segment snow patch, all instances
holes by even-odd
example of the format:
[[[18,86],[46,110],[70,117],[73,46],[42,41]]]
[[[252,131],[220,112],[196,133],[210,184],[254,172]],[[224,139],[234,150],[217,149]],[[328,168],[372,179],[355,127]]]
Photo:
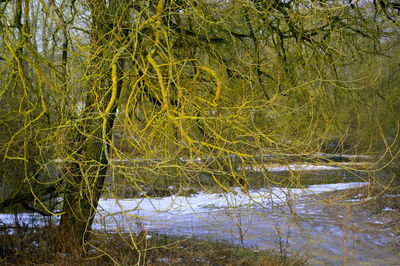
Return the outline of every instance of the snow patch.
[[[242,209],[250,210],[253,209],[260,209],[267,210],[277,206],[284,206],[287,201],[296,201],[307,195],[317,194],[319,193],[363,186],[368,184],[365,182],[355,182],[351,183],[343,183],[316,185],[312,185],[305,189],[295,188],[281,188],[275,187],[250,191],[246,193],[239,188],[234,189],[231,193],[210,193],[200,192],[189,197],[179,196],[172,196],[160,198],[122,199],[101,199],[99,203],[99,210],[95,218],[95,229],[118,230],[122,228],[128,228],[128,230],[135,230],[135,219],[144,220],[147,227],[151,227],[151,223],[167,223],[172,222],[179,217],[195,215],[201,218],[211,213],[223,210],[232,211]]]
[[[144,227],[150,230],[164,224],[172,223],[176,220],[196,216],[201,219],[222,210],[229,212],[234,212],[235,210],[258,211],[263,211],[270,210],[278,206],[284,206],[288,201],[295,202],[302,199],[305,196],[319,193],[363,186],[368,184],[365,182],[354,182],[352,183],[344,183],[313,185],[303,189],[299,188],[283,188],[275,187],[252,190],[246,193],[239,188],[235,188],[232,192],[226,193],[209,193],[201,192],[187,197],[181,196],[172,196],[156,198],[112,199],[100,198],[98,210],[94,220],[93,229],[112,231],[128,231],[137,233]],[[44,226],[50,218],[55,223],[59,222],[59,216],[51,217],[43,217],[38,214],[20,213],[16,215],[18,223],[33,226]],[[14,225],[16,221],[14,214],[0,214],[0,225]]]
[[[291,164],[289,165],[280,165],[276,166],[270,165],[258,166],[242,167],[238,167],[237,171],[244,170],[258,172],[266,171],[266,170],[271,172],[292,171],[311,171],[332,170],[339,170],[342,168],[333,166],[326,165],[322,165],[300,164]]]

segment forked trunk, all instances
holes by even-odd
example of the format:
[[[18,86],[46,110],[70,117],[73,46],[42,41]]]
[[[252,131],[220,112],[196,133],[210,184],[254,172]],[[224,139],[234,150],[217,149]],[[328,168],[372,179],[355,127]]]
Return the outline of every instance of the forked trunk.
[[[90,36],[92,57],[87,65],[89,76],[84,77],[89,82],[85,107],[80,119],[76,120],[76,129],[72,135],[74,148],[70,149],[68,160],[72,161],[65,170],[65,180],[62,193],[64,198],[58,238],[55,249],[62,252],[82,252],[85,242],[88,238],[101,194],[103,190],[109,160],[108,156],[114,122],[116,117],[117,103],[121,92],[124,60],[121,54],[123,50],[122,47],[127,37],[127,32],[122,24],[128,22],[129,16],[130,0],[88,0],[92,25]]]
[[[73,135],[75,148],[69,153],[73,160],[65,170],[66,180],[63,189],[63,207],[58,238],[56,245],[56,251],[72,253],[81,252],[85,242],[88,238],[101,194],[103,190],[106,174],[109,163],[108,155],[114,121],[116,116],[117,104],[122,84],[121,76],[123,65],[123,59],[117,58],[118,42],[114,39],[120,30],[115,30],[116,26],[113,21],[111,6],[107,7],[105,1],[94,0],[89,2],[91,10],[92,22],[91,39],[93,55],[86,73],[90,73],[88,80],[88,90],[84,111],[77,123],[77,129]]]

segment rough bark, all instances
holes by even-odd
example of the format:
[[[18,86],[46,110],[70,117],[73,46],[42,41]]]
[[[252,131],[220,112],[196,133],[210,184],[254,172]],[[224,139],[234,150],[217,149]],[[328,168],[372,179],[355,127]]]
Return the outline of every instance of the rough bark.
[[[56,249],[63,252],[81,252],[85,242],[89,238],[89,233],[103,188],[109,162],[108,154],[112,131],[116,114],[117,104],[122,84],[121,76],[124,60],[117,58],[110,44],[115,33],[116,22],[111,15],[119,13],[114,9],[124,7],[121,1],[119,6],[111,2],[107,8],[105,1],[95,0],[89,2],[91,10],[92,21],[91,40],[94,51],[88,71],[94,77],[101,77],[89,80],[89,90],[85,104],[85,109],[80,120],[80,125],[73,135],[76,149],[74,153],[74,161],[64,170],[68,173],[64,187],[63,213],[61,217],[59,234]],[[107,45],[111,51],[106,50]]]

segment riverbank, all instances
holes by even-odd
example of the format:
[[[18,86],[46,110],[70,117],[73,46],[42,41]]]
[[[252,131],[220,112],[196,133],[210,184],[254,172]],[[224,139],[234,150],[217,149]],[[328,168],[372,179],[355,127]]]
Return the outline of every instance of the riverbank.
[[[263,265],[267,266],[280,265],[306,265],[306,258],[302,256],[289,255],[284,252],[276,252],[269,250],[256,250],[233,245],[226,242],[217,242],[192,238],[179,237],[160,234],[143,232],[138,234],[121,233],[103,234],[95,234],[85,247],[86,253],[80,256],[62,253],[54,253],[52,245],[54,243],[57,227],[48,225],[43,227],[34,228],[27,226],[19,226],[13,229],[13,233],[9,234],[11,228],[1,227],[0,240],[0,265],[34,265],[38,264],[71,265],[239,265]]]
[[[396,191],[387,190],[382,194],[382,188],[373,188],[370,183],[362,182],[311,185],[302,189],[275,187],[246,191],[237,188],[228,193],[199,191],[188,196],[178,195],[164,197],[120,199],[102,198],[93,226],[96,237],[87,249],[89,257],[76,258],[62,254],[54,254],[64,265],[66,260],[83,259],[83,264],[98,257],[105,257],[112,263],[112,257],[118,257],[117,264],[130,264],[126,260],[142,260],[148,258],[147,265],[159,265],[168,264],[193,265],[197,263],[189,259],[197,258],[201,265],[277,265],[286,263],[283,258],[303,263],[307,260],[310,264],[353,263],[359,262],[392,265],[397,265],[399,241],[398,226],[399,222],[399,198]],[[46,227],[54,231],[58,221],[55,217],[44,219],[37,215],[22,213],[16,216],[9,214],[1,214],[0,219],[3,225],[3,237],[8,238],[2,243],[17,243],[21,243],[19,239],[12,241],[14,235],[22,235],[24,240],[31,238],[27,253],[32,252],[32,246],[52,246],[40,243],[44,234],[34,235]],[[19,248],[10,249],[10,254],[22,254]],[[249,255],[234,257],[243,252]],[[20,227],[16,226],[15,217]]]
[[[345,189],[347,190],[325,192],[320,194],[319,197],[323,197],[327,201],[329,201],[333,204],[341,205],[348,210],[351,216],[355,216],[366,217],[363,221],[390,232],[397,237],[397,246],[400,247],[400,187],[383,186],[378,184],[372,184],[362,187]]]

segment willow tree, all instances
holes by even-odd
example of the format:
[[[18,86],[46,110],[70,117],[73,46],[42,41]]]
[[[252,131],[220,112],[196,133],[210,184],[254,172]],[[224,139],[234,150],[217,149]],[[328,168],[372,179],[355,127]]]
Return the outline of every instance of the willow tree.
[[[387,24],[396,13],[396,5],[388,1],[246,1],[174,1],[170,0],[148,1],[111,0],[61,1],[1,1],[3,43],[1,49],[3,81],[2,101],[10,99],[13,104],[2,108],[2,122],[20,120],[18,130],[6,132],[3,162],[23,162],[21,183],[46,185],[41,194],[55,191],[63,197],[58,250],[80,250],[87,240],[101,194],[107,189],[105,181],[109,174],[110,167],[124,169],[125,179],[137,187],[140,175],[150,173],[156,176],[181,175],[191,182],[198,179],[198,173],[207,173],[213,182],[228,192],[233,184],[245,189],[249,186],[246,173],[237,169],[260,162],[260,155],[268,154],[271,161],[285,163],[289,160],[315,159],[315,154],[328,139],[351,139],[365,117],[353,115],[354,111],[365,104],[358,99],[360,90],[369,90],[376,79],[369,72],[356,69],[364,58],[373,59],[391,39],[383,35],[397,26]],[[40,151],[35,157],[38,168],[28,172],[32,145]],[[50,211],[33,188],[33,194],[45,210]],[[115,159],[123,159],[132,163],[119,166]],[[356,146],[353,150],[368,150],[368,139],[364,148]],[[44,176],[52,166],[56,173]],[[16,118],[9,120],[3,118],[11,115]],[[272,181],[265,175],[266,182]]]
[[[91,225],[102,189],[104,185],[104,180],[109,162],[109,148],[112,130],[116,114],[117,104],[121,91],[124,60],[122,54],[126,48],[127,35],[123,28],[129,19],[128,1],[111,1],[107,4],[103,1],[89,1],[88,5],[91,18],[90,39],[90,52],[86,72],[86,81],[88,89],[85,93],[84,109],[80,118],[80,123],[76,123],[76,129],[71,135],[73,145],[71,151],[72,162],[67,164],[68,171],[64,180],[63,191],[64,198],[63,213],[61,218],[59,244],[60,248],[75,248],[83,245],[84,234]],[[72,245],[64,245],[66,240]]]

